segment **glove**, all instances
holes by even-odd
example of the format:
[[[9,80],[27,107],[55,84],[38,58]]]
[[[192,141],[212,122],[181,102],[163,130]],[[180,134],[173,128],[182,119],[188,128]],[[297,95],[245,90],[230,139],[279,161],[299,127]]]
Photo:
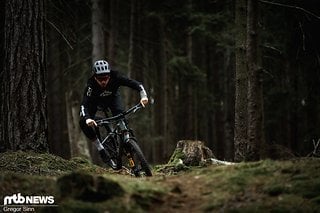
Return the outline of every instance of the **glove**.
[[[91,127],[97,126],[97,124],[94,120],[89,118],[90,119],[86,119],[86,124]]]
[[[145,106],[148,102],[148,98],[146,97],[142,97],[144,98],[141,98],[140,102],[143,107],[145,107]]]

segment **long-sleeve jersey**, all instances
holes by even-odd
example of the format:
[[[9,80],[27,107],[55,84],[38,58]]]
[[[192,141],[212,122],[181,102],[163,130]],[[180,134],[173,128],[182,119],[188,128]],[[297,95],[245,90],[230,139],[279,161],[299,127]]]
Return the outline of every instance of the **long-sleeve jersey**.
[[[106,107],[110,107],[116,100],[118,95],[120,97],[119,86],[126,86],[131,88],[139,92],[141,97],[147,97],[147,95],[142,84],[135,80],[126,77],[120,74],[119,72],[111,70],[110,75],[110,80],[105,88],[101,88],[94,78],[94,76],[88,79],[86,88],[85,89],[81,106],[80,107],[80,116],[86,117],[86,119],[91,117],[93,113],[95,113],[97,106]]]

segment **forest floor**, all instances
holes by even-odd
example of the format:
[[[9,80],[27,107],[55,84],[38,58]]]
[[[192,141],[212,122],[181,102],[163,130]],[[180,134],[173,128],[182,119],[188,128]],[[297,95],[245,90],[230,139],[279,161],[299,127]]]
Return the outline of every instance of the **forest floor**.
[[[320,158],[300,158],[283,161],[266,160],[249,163],[241,163],[233,165],[209,165],[201,167],[190,167],[183,171],[172,173],[161,173],[154,169],[154,176],[138,178],[133,177],[123,171],[115,172],[109,169],[96,166],[81,158],[75,158],[69,161],[53,155],[19,152],[0,153],[0,202],[2,206],[4,197],[20,193],[24,196],[53,196],[55,207],[50,204],[44,207],[33,206],[26,210],[37,212],[164,212],[168,213],[173,212],[320,212]],[[3,205],[0,211],[11,212]]]

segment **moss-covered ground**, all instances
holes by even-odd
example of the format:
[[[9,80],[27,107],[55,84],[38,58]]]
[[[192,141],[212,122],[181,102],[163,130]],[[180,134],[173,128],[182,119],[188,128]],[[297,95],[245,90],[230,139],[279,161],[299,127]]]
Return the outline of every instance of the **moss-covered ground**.
[[[21,152],[0,153],[0,201],[2,205],[4,196],[20,193],[24,195],[53,195],[56,207],[35,207],[35,212],[320,212],[320,158],[302,158],[284,161],[265,160],[256,162],[224,166],[220,165],[193,167],[172,173],[165,170],[154,170],[154,176],[149,178],[135,178],[124,172],[115,172],[109,169],[96,166],[87,161],[80,158],[76,158],[69,161],[53,155]]]

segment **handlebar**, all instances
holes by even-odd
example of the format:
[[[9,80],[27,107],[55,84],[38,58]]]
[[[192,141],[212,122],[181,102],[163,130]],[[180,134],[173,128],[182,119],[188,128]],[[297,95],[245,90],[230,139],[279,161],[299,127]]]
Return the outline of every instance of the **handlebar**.
[[[101,119],[95,120],[98,126],[103,125],[101,124],[106,124],[118,121],[118,120],[122,119],[127,115],[133,113],[134,113],[143,107],[141,103],[139,103],[137,104],[126,111],[115,116]]]

